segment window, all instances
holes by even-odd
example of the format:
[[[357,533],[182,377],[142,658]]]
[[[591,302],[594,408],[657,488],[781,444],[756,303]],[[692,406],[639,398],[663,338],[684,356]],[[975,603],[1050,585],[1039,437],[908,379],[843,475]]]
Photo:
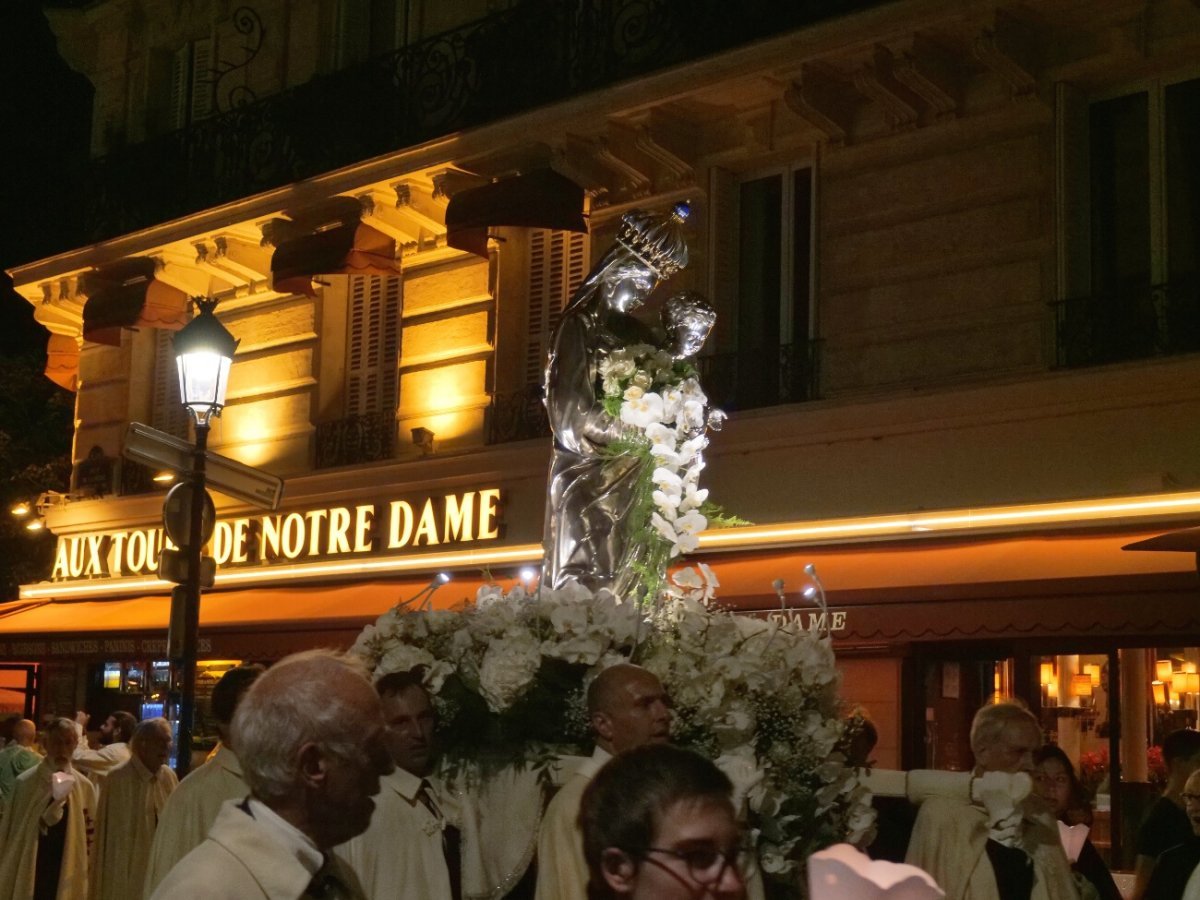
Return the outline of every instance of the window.
[[[1194,112],[1200,103],[1200,79],[1156,83],[1145,90],[1090,103],[1082,126],[1086,131],[1086,181],[1077,192],[1087,209],[1087,250],[1058,314],[1059,364],[1068,365],[1094,364],[1200,350],[1200,312],[1198,266],[1200,251],[1200,180],[1193,163],[1200,150],[1200,126]]]
[[[188,42],[174,54],[171,76],[171,93],[170,114],[172,126],[177,129],[208,118],[215,113],[216,41],[210,37]]]
[[[703,360],[705,383],[718,406],[742,409],[804,400],[815,396],[815,357],[813,351],[812,258],[813,168],[805,166],[735,178],[728,173],[718,173],[713,186],[714,210],[718,233],[714,240],[713,287],[720,317],[730,321],[717,323],[724,335],[717,353]],[[735,305],[721,310],[721,299],[736,296]]]
[[[395,277],[351,276],[346,279],[346,343],[343,417],[317,424],[315,467],[343,466],[392,458],[395,440],[398,393],[398,363],[402,301],[402,279]]]
[[[528,341],[526,345],[524,382],[527,386],[541,385],[547,356],[563,310],[587,273],[587,235],[573,232],[541,230],[531,230],[529,237],[529,272]]]
[[[348,285],[348,303],[346,400],[345,409],[348,417],[379,415],[394,417],[397,400],[397,364],[402,280],[394,277],[351,276]]]
[[[174,354],[172,332],[155,328],[155,365],[151,411],[152,427],[177,437],[188,438],[189,416],[180,397],[177,365]]]

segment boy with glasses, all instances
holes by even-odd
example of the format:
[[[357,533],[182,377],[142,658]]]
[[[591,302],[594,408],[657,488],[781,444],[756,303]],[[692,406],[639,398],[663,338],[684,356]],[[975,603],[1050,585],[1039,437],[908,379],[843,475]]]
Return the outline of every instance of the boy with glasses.
[[[746,887],[739,862],[740,832],[732,802],[732,783],[713,763],[691,752],[666,745],[646,745],[621,754],[602,768],[584,792],[579,818],[589,873],[588,900],[743,900]]]

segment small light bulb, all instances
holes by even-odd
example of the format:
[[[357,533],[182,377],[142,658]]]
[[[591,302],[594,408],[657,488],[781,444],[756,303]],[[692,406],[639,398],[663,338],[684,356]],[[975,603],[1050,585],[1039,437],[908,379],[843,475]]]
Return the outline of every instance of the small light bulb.
[[[44,520],[40,518],[35,518],[30,521],[25,526],[27,530],[36,532],[44,529],[45,525]]]
[[[436,579],[439,583],[443,584],[448,583],[451,579],[450,574],[443,572],[437,574]]]
[[[536,571],[530,567],[523,567],[519,573],[519,578],[525,582],[531,582],[536,576]]]
[[[26,516],[32,511],[29,503],[25,501],[21,501],[13,506],[10,511],[13,516],[18,517],[22,517]]]

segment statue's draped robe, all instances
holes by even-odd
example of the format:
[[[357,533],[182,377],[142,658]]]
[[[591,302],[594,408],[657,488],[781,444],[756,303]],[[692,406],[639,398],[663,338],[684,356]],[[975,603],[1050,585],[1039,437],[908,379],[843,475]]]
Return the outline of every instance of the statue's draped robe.
[[[597,368],[604,353],[617,341],[609,329],[613,320],[632,317],[605,316],[597,278],[583,287],[559,324],[546,375],[546,405],[553,436],[545,527],[546,576],[550,587],[559,588],[572,578],[593,592],[603,587],[624,593],[615,582],[619,574],[625,582],[630,574],[628,531],[641,465],[637,457],[604,455],[605,447],[625,433],[623,423],[606,413],[597,394]]]

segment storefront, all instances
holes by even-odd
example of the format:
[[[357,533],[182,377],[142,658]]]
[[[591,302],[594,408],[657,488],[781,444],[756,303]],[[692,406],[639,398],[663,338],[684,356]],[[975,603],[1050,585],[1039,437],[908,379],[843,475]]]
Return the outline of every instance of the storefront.
[[[829,631],[839,651],[845,703],[865,709],[881,733],[874,757],[882,768],[968,768],[972,763],[966,734],[975,709],[994,695],[1021,697],[1039,714],[1047,736],[1061,744],[1099,793],[1098,843],[1110,842],[1113,861],[1128,866],[1129,828],[1155,790],[1154,744],[1166,730],[1196,721],[1200,659],[1200,579],[1192,554],[1134,552],[1122,548],[1184,524],[1200,510],[1200,494],[1179,495],[779,524],[708,532],[694,561],[709,564],[720,583],[719,601],[749,614],[799,616],[807,628]],[[239,661],[270,662],[288,653],[317,646],[349,647],[364,627],[391,606],[409,601],[446,607],[471,599],[489,579],[514,587],[540,559],[532,487],[512,475],[507,482],[442,491],[303,505],[268,514],[220,516],[211,550],[219,564],[215,587],[204,594],[201,611],[198,734],[208,735],[206,693],[222,670]],[[23,680],[21,702],[40,715],[71,713],[78,707],[102,716],[120,707],[145,716],[159,711],[164,685],[170,586],[150,574],[162,536],[154,527],[92,532],[81,527],[61,533],[53,579],[23,588],[22,599],[0,613],[0,662]],[[816,604],[817,586],[826,590],[827,609]],[[453,580],[441,587],[433,577],[444,570]]]

